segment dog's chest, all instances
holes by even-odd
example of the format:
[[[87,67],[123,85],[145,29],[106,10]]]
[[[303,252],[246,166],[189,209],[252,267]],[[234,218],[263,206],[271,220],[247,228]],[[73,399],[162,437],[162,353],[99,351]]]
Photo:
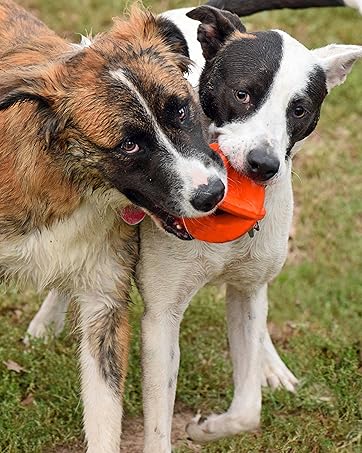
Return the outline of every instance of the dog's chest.
[[[111,208],[104,208],[94,201],[85,201],[69,218],[55,223],[49,228],[42,228],[20,237],[16,237],[0,243],[0,263],[9,277],[14,276],[23,280],[29,280],[40,289],[54,285],[70,288],[73,281],[79,280],[79,275],[86,281],[94,277],[94,270],[100,262],[104,261],[105,266],[110,265],[110,259],[104,259],[112,255],[110,248],[110,237],[117,224],[117,216]],[[109,274],[113,273],[114,269],[109,269]]]
[[[247,234],[238,240],[228,244],[223,245],[223,248],[218,250],[218,271],[212,280],[241,284],[249,284],[268,281],[277,275],[284,263],[287,255],[289,233],[291,226],[293,210],[293,198],[290,179],[277,186],[267,188],[266,207],[267,215],[260,223],[260,231],[255,232],[253,239]],[[210,262],[215,262],[215,248],[213,255],[205,249],[204,258]]]

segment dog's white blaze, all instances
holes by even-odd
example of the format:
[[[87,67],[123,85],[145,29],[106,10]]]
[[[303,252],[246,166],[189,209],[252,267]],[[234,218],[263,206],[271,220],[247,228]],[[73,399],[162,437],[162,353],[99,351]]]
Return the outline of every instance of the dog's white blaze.
[[[156,119],[154,115],[151,111],[146,101],[137,88],[127,77],[122,69],[118,69],[120,70],[110,72],[113,77],[115,78],[128,88],[137,99],[144,109],[151,120],[159,139],[160,143],[172,154],[177,158],[179,157],[179,154],[171,142],[162,130]]]
[[[220,135],[219,144],[234,166],[239,170],[243,170],[248,152],[255,148],[261,147],[266,143],[270,145],[280,162],[280,169],[273,179],[274,180],[284,176],[286,172],[285,156],[289,141],[286,112],[290,100],[297,94],[302,94],[307,87],[310,73],[318,62],[311,52],[300,43],[282,31],[276,30],[283,38],[283,54],[279,69],[276,73],[270,90],[261,108],[252,116],[244,121],[237,121],[215,129]]]
[[[166,149],[167,151],[175,157],[175,168],[182,179],[184,184],[182,191],[183,200],[179,200],[185,212],[190,216],[200,215],[200,212],[193,208],[189,201],[194,193],[195,188],[199,187],[201,183],[195,185],[194,181],[196,174],[199,181],[207,181],[215,177],[221,179],[226,187],[227,182],[225,173],[220,172],[213,166],[206,167],[201,160],[194,158],[186,158],[179,153],[162,129],[146,101],[137,88],[127,77],[123,70],[110,71],[111,75],[123,84],[130,89],[141,105],[150,119],[156,132],[158,140]]]

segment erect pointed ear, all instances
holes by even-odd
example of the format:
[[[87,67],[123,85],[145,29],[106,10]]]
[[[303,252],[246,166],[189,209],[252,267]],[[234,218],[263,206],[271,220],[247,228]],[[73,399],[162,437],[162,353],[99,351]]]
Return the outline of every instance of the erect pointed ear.
[[[58,107],[64,97],[65,64],[57,63],[58,64],[38,65],[27,68],[18,67],[13,70],[4,71],[0,79],[0,111],[5,110],[18,103],[31,102],[36,103],[39,107],[39,111],[44,117],[44,133],[47,140],[51,139],[65,123],[65,114],[58,115]]]
[[[313,54],[316,56],[325,72],[328,93],[333,88],[341,84],[345,81],[355,62],[362,57],[362,46],[354,45],[344,45],[332,44],[325,47],[313,50]]]
[[[193,19],[201,22],[201,23],[198,29],[198,39],[203,50],[203,54],[206,60],[212,59],[231,34],[237,30],[244,32],[246,31],[238,16],[232,13],[209,6],[203,5],[187,13],[187,16]]]

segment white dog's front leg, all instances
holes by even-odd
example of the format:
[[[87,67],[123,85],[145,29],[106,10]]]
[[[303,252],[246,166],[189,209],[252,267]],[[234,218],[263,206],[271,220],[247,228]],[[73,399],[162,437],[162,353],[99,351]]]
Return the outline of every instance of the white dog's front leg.
[[[47,296],[41,306],[41,307],[32,320],[27,330],[27,336],[25,339],[26,344],[29,338],[41,338],[46,339],[49,335],[53,334],[57,336],[61,333],[64,327],[65,317],[67,312],[69,301],[69,297],[53,289]]]
[[[266,328],[267,308],[266,285],[254,294],[244,294],[228,284],[227,291],[227,311],[228,333],[231,355],[233,364],[234,396],[230,408],[226,413],[219,415],[212,415],[207,418],[196,419],[188,425],[187,432],[192,439],[202,443],[236,434],[245,431],[252,431],[259,428],[262,397],[261,392],[261,376],[262,346]]]
[[[164,306],[165,312],[156,314],[147,309],[142,321],[142,340],[143,388],[144,416],[145,435],[144,448],[144,453],[171,453],[171,428],[180,357],[179,346],[179,331],[182,313],[176,312],[171,313],[166,301]]]
[[[82,334],[80,351],[82,392],[84,407],[84,424],[88,453],[119,453],[121,432],[123,390],[127,369],[129,335],[128,314],[128,308],[126,303],[105,298],[103,294],[93,295],[84,297],[80,307],[81,334]]]

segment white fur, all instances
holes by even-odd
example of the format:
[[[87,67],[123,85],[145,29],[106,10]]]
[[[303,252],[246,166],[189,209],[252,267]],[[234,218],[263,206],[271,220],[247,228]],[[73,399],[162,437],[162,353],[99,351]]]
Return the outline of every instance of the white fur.
[[[29,344],[29,338],[41,338],[46,339],[48,335],[54,334],[56,336],[60,334],[63,329],[68,306],[68,297],[58,293],[56,290],[51,290],[48,295],[37,314],[32,320],[27,330],[27,335],[24,339],[25,344]]]
[[[84,426],[87,443],[87,453],[118,453],[120,448],[121,426],[123,411],[122,400],[122,396],[116,397],[109,385],[105,382],[104,377],[100,375],[99,362],[93,357],[88,343],[91,332],[89,332],[89,325],[97,318],[98,314],[104,307],[104,296],[101,291],[99,293],[91,292],[83,296],[83,302],[80,306],[81,327],[82,337],[80,348],[82,395],[84,407]]]
[[[336,86],[343,84],[357,59],[362,58],[362,46],[352,45],[347,45],[331,44],[331,45],[318,49],[313,50],[313,54],[326,73],[327,77],[327,87],[329,91]]]
[[[0,241],[0,261],[10,275],[16,275],[23,280],[30,280],[40,289],[52,286],[59,288],[76,298],[80,304],[80,309],[82,316],[82,345],[81,349],[82,391],[84,402],[84,419],[86,435],[88,442],[88,453],[115,453],[119,450],[122,412],[122,402],[120,398],[115,398],[114,393],[110,387],[99,374],[99,364],[89,349],[87,342],[87,320],[96,319],[99,313],[120,303],[117,285],[119,281],[127,282],[129,272],[128,263],[120,264],[120,257],[116,249],[121,243],[118,229],[111,235],[118,217],[114,207],[121,207],[129,203],[125,198],[115,191],[96,192],[85,199],[69,218],[58,222],[48,228],[44,228],[26,235]],[[51,293],[40,311],[29,326],[28,333],[34,336],[46,336],[53,323],[57,334],[61,331],[67,304],[63,297],[57,306],[57,293]]]
[[[115,221],[117,214],[112,205],[119,207],[125,206],[130,203],[116,191],[94,193],[85,200],[66,221],[58,221],[50,227],[44,227],[28,234],[10,239],[2,239],[0,243],[0,261],[9,274],[18,276],[23,281],[29,280],[40,290],[56,283],[58,287],[64,286],[68,289],[77,275],[76,283],[78,291],[81,287],[87,288],[99,284],[97,268],[101,265],[105,257],[109,256],[109,242],[106,238]]]
[[[358,10],[361,15],[362,13],[362,0],[344,0],[345,5]]]

